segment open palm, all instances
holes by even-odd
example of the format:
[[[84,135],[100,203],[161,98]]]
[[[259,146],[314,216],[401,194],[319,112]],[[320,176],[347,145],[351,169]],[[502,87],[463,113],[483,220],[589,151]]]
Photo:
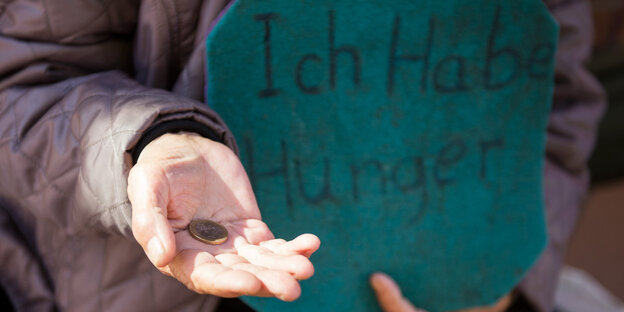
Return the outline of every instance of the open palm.
[[[246,295],[263,296],[273,296],[288,301],[298,298],[300,294],[299,280],[306,279],[313,275],[314,269],[308,258],[319,246],[320,242],[313,234],[304,234],[291,241],[276,239],[262,219],[247,176],[239,160],[230,149],[221,144],[193,134],[166,134],[148,144],[142,152],[137,163],[129,173],[128,194],[133,208],[132,227],[134,236],[143,247],[153,264],[162,272],[176,278],[193,291],[227,297]],[[192,219],[209,219],[225,226],[229,234],[228,241],[219,245],[208,245],[191,238],[187,228]]]

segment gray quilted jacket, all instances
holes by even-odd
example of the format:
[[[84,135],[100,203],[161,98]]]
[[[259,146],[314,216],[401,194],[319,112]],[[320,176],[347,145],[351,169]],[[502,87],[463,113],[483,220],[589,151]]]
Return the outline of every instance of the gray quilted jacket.
[[[204,72],[204,38],[228,0],[0,0],[0,281],[19,311],[212,311],[217,298],[194,294],[176,281],[161,274],[151,265],[130,233],[131,207],[126,195],[127,174],[132,165],[132,151],[146,133],[179,119],[192,128],[201,128],[236,151],[234,139],[218,116],[203,104]],[[574,225],[587,188],[588,174],[585,164],[592,149],[597,123],[604,106],[604,97],[599,86],[581,65],[590,53],[592,30],[587,0],[545,1],[562,27],[557,60],[555,97],[549,124],[544,182],[550,240],[547,250],[519,287],[523,295],[542,312],[550,309],[555,278],[562,261],[565,245]]]

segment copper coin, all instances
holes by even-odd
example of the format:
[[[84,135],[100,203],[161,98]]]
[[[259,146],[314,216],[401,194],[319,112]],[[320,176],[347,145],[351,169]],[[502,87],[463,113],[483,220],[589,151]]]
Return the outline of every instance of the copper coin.
[[[203,219],[196,219],[191,221],[188,228],[191,236],[196,239],[202,242],[209,244],[215,245],[224,243],[228,237],[228,232],[226,228],[220,224],[209,220]]]

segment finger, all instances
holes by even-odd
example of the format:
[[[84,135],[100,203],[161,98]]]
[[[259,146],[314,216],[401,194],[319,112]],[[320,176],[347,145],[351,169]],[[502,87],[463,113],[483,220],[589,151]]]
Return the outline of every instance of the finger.
[[[274,239],[265,241],[259,243],[260,246],[273,250],[274,249],[279,249],[277,248],[287,242],[283,239]]]
[[[258,277],[258,272],[262,271],[267,269],[250,263],[244,258],[238,255],[234,254],[224,253],[226,254],[220,254],[215,257],[220,263],[233,269],[246,271]],[[274,296],[266,287],[263,283],[262,289],[254,295],[265,297]]]
[[[273,240],[274,236],[265,223],[258,219],[246,219],[239,221],[231,222],[231,224],[241,236],[245,238],[249,243],[254,244],[258,244],[264,241]]]
[[[252,274],[261,281],[262,285],[261,289],[258,292],[254,293],[254,296],[265,297],[275,297],[276,294],[271,293],[265,285],[263,280],[258,276],[260,271],[266,270],[266,268],[263,268],[256,265],[251,264],[245,261],[243,262],[235,263],[230,266],[232,269],[245,271]]]
[[[136,165],[132,169],[129,175],[128,184],[128,195],[132,205],[132,228],[133,234],[138,243],[142,246],[152,263],[158,267],[162,267],[168,264],[174,257],[176,248],[174,235],[167,218],[168,188],[166,178],[159,167],[147,165]]]
[[[220,263],[226,266],[231,267],[237,264],[242,263],[249,263],[246,259],[236,254],[230,253],[223,253],[215,256],[215,259]]]
[[[398,285],[387,275],[383,273],[374,273],[370,279],[370,283],[375,293],[379,304],[383,311],[388,312],[424,312],[426,311],[414,307],[408,300],[404,298]]]
[[[288,242],[282,239],[277,239],[264,242],[260,243],[260,246],[266,247],[272,251],[276,254],[281,255],[291,255],[298,254],[303,255],[306,257],[310,257],[320,246],[320,241],[316,235],[310,234],[303,234]]]
[[[197,250],[186,250],[179,253],[174,259],[169,266],[175,278],[184,284],[190,289],[196,292],[204,294],[210,294],[222,297],[235,297],[245,295],[254,295],[262,289],[262,284],[260,280],[252,274],[246,271],[240,270],[234,270],[220,263],[209,253]]]
[[[268,268],[268,269],[288,272],[288,273],[293,275],[296,279],[306,279],[310,277],[314,274],[314,268],[309,259],[301,255],[280,255],[273,253],[270,249],[260,246],[248,244],[239,244],[236,248],[239,255],[245,258],[249,262],[253,264]]]
[[[302,292],[299,284],[292,275],[282,271],[268,270],[263,270],[255,274],[262,282],[264,286],[268,291],[271,294],[281,300],[286,301],[292,301],[298,298]]]
[[[291,301],[296,299],[300,296],[301,292],[300,286],[293,276],[285,272],[272,270],[247,262],[246,259],[238,255],[232,254],[220,254],[215,257],[220,263],[233,269],[246,271],[256,276],[262,283],[262,289],[253,295],[265,297],[271,296],[276,297],[284,301]]]
[[[300,285],[294,277],[286,272],[267,269],[250,263],[237,263],[231,267],[236,270],[242,270],[250,273],[257,277],[262,282],[262,288],[252,295],[263,297],[275,297],[284,301],[292,301],[297,299],[301,293]]]

